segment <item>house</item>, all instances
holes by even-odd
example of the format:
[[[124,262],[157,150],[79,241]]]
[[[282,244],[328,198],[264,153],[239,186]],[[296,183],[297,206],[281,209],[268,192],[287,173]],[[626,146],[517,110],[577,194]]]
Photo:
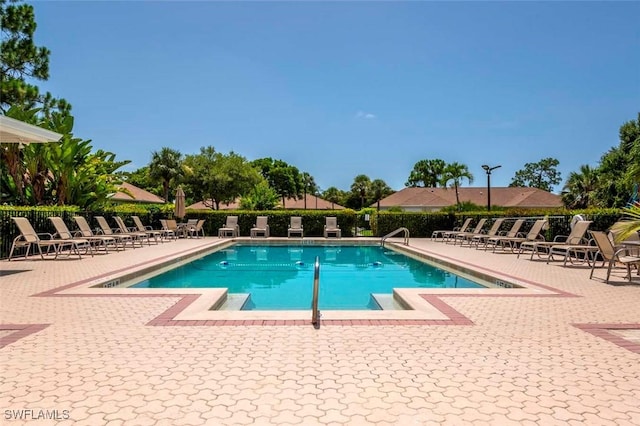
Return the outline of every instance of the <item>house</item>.
[[[125,182],[117,186],[122,189],[129,191],[130,195],[128,193],[119,191],[113,194],[110,198],[111,201],[121,203],[149,203],[164,204],[165,202],[163,198],[128,183]]]
[[[306,209],[311,210],[341,210],[345,208],[340,205],[336,204],[310,194],[306,194]],[[305,199],[286,198],[285,201],[284,206],[280,203],[278,207],[279,208],[291,210],[305,210]],[[219,205],[220,210],[229,210],[240,209],[240,201],[238,199],[233,202],[228,204],[222,203]],[[207,206],[202,201],[186,207],[187,209],[202,210],[207,210],[212,208]]]
[[[399,207],[408,212],[435,211],[456,204],[455,188],[410,187],[401,190],[379,201],[381,210],[386,210],[392,207]],[[564,206],[560,196],[537,188],[523,187],[491,187],[491,205],[512,208],[556,208]],[[479,206],[487,206],[487,187],[459,187],[458,191],[460,202],[470,202]]]

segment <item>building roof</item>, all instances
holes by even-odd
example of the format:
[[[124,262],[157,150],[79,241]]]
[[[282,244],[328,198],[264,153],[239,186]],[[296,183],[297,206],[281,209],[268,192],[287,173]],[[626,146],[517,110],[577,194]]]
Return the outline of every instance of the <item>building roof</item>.
[[[113,201],[120,202],[143,203],[158,203],[162,204],[165,202],[163,198],[135,186],[131,184],[125,182],[120,185],[117,185],[121,188],[127,190],[134,196],[132,197],[128,194],[124,192],[116,192],[109,198]]]
[[[403,207],[426,208],[435,209],[447,207],[456,203],[455,189],[451,188],[435,188],[413,187],[403,189],[381,200],[380,207],[387,208],[396,206]],[[491,187],[491,206],[530,208],[540,208],[561,207],[563,204],[560,196],[537,188],[523,187]],[[470,202],[480,206],[487,205],[487,187],[459,187],[458,191],[460,202]]]
[[[343,206],[336,204],[310,194],[306,194],[306,208],[309,210],[340,210],[345,208]],[[284,208],[280,202],[279,208],[290,209],[297,209],[301,210],[305,208],[305,201],[303,197],[302,199],[286,198]],[[221,203],[219,207],[222,210],[232,210],[240,208],[239,200],[235,200],[234,202],[227,204]],[[211,208],[204,205],[204,202],[201,201],[188,206],[187,209],[202,210],[207,210]]]

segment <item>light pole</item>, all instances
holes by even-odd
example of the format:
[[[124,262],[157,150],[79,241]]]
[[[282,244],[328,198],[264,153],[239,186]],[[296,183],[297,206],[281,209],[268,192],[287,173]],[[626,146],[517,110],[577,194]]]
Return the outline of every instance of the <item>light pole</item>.
[[[491,191],[490,180],[491,172],[496,169],[501,167],[501,165],[496,165],[498,166],[491,167],[485,164],[486,165],[482,165],[482,167],[485,171],[487,174],[487,208],[489,212],[491,208],[491,202],[490,189]]]

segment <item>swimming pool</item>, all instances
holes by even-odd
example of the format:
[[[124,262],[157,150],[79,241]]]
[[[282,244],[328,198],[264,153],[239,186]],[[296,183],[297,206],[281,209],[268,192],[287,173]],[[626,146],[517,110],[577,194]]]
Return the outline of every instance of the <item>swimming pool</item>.
[[[480,284],[387,248],[368,245],[337,245],[333,246],[317,245],[248,245],[238,244],[220,250],[158,275],[146,279],[132,286],[139,288],[228,288],[229,294],[250,294],[242,310],[309,310],[311,305],[313,274],[313,264],[317,255],[321,262],[319,304],[321,309],[336,310],[362,310],[381,309],[371,294],[391,294],[394,288],[484,288]]]

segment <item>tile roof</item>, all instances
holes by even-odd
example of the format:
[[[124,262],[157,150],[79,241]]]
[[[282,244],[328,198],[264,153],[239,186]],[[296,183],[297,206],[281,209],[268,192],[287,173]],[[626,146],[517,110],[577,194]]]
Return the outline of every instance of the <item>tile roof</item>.
[[[306,208],[310,210],[340,210],[345,208],[343,206],[336,204],[310,194],[306,194]],[[305,209],[305,202],[304,198],[301,199],[287,198],[283,208],[281,202],[279,205],[280,208],[289,209]],[[220,210],[232,210],[240,208],[239,200],[234,201],[234,202],[227,204],[220,203]],[[186,207],[187,209],[202,210],[211,209],[201,201]]]
[[[537,188],[523,187],[491,187],[491,204],[495,206],[529,208],[559,207],[563,205],[560,196]],[[405,188],[381,200],[380,206],[386,208],[395,206],[407,207],[443,208],[455,204],[456,200],[454,188],[430,188],[418,187],[416,188]],[[461,202],[471,202],[480,206],[486,205],[487,201],[486,187],[459,187],[458,191]]]
[[[129,194],[122,192],[117,192],[109,198],[113,201],[121,202],[144,203],[158,203],[163,204],[165,203],[164,199],[158,196],[147,191],[137,187],[131,184],[125,182],[118,186],[127,190],[134,196],[132,198]]]

